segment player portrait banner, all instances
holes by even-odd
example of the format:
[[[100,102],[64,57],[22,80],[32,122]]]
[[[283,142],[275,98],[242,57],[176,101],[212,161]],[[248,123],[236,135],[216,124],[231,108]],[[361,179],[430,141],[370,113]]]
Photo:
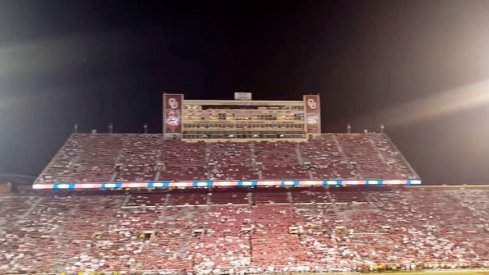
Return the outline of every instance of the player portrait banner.
[[[317,134],[321,133],[320,114],[320,102],[319,95],[304,95],[305,115],[306,133],[310,133]]]
[[[182,133],[182,114],[183,94],[171,94],[163,93],[163,134],[178,134]]]

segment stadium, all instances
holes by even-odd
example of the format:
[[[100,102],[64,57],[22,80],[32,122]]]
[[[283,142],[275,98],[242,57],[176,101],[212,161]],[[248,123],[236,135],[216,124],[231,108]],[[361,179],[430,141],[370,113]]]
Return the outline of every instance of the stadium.
[[[319,95],[306,95],[298,101],[253,101],[250,93],[237,93],[234,100],[186,100],[184,94],[165,94],[163,98],[163,133],[114,133],[110,126],[108,132],[72,133],[35,181],[29,193],[20,195],[1,189],[4,193],[0,198],[0,274],[240,274],[381,272],[437,270],[482,270],[489,267],[489,190],[483,186],[424,186],[418,175],[382,128],[377,132],[352,133],[348,126],[346,133],[321,133]]]
[[[270,274],[307,275],[326,274],[489,275],[489,0],[315,0],[263,1],[5,0],[0,0],[0,275],[221,275]]]

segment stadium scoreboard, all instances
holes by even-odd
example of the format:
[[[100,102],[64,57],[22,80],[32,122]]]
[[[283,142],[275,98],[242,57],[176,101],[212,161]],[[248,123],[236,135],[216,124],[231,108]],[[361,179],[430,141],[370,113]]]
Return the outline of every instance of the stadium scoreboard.
[[[174,139],[180,139],[187,141],[233,140],[237,141],[260,140],[280,140],[301,141],[321,133],[320,102],[319,95],[304,95],[302,100],[293,101],[273,100],[251,100],[251,93],[238,93],[235,100],[186,100],[183,94],[177,94],[163,93],[163,133],[165,138]]]

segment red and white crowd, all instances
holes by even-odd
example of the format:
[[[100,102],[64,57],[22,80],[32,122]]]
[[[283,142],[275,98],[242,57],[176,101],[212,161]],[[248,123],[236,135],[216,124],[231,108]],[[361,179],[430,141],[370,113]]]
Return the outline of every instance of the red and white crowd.
[[[232,191],[206,190],[140,194],[84,194],[28,196],[0,196],[0,275],[8,272],[27,273],[42,272],[141,271],[171,273],[264,273],[298,271],[341,272],[371,269],[380,264],[395,264],[404,269],[410,269],[419,266],[436,269],[489,267],[489,190],[481,188],[399,188],[393,189],[372,187],[353,189],[338,188],[259,190],[255,189]]]
[[[306,142],[268,141],[244,142],[185,142],[178,140],[163,140],[161,134],[73,134],[58,152],[39,178],[38,183],[131,182],[213,180],[280,180],[284,179],[299,180],[316,179],[320,180],[397,179],[418,179],[416,173],[412,170],[399,151],[386,135],[381,133],[363,133],[361,134],[324,134]]]

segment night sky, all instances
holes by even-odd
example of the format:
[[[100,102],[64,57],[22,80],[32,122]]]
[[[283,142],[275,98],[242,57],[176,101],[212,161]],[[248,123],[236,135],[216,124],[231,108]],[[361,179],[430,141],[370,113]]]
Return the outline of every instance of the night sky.
[[[80,132],[95,128],[103,132],[112,121],[116,132],[141,132],[143,123],[148,123],[150,132],[161,132],[161,92],[183,92],[188,99],[232,99],[235,91],[252,92],[254,99],[273,99],[300,100],[306,93],[321,94],[323,132],[344,132],[347,121],[351,123],[354,131],[377,130],[382,121],[387,132],[423,179],[432,184],[457,183],[489,183],[489,1],[304,1],[290,2],[280,1],[170,2],[130,1],[0,1],[0,173],[38,174],[69,135],[74,121],[79,122]]]

